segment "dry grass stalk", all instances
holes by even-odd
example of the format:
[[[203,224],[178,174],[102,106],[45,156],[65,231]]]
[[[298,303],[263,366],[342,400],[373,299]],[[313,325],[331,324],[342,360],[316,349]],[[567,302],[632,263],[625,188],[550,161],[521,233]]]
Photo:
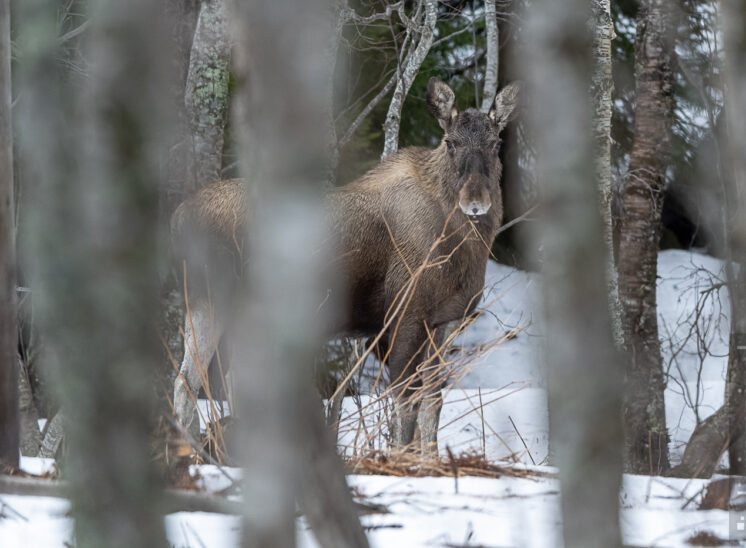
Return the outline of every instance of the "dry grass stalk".
[[[387,446],[394,407],[405,388],[411,388],[416,379],[421,379],[421,386],[416,388],[412,397],[419,406],[427,396],[440,391],[448,378],[452,382],[445,390],[460,388],[460,381],[478,360],[506,341],[514,338],[521,329],[515,329],[482,344],[469,352],[456,353],[453,344],[456,338],[474,324],[488,308],[502,297],[504,293],[497,296],[481,310],[461,318],[438,345],[431,329],[427,328],[427,359],[416,366],[416,374],[406,378],[393,379],[384,387],[384,368],[382,364],[368,394],[368,402],[364,404],[358,395],[354,399],[358,407],[354,417],[342,417],[331,426],[342,434],[354,432],[352,445],[339,445],[339,450],[357,462],[380,462],[380,449]],[[435,256],[438,247],[457,235],[457,230],[448,230],[453,212],[449,216],[440,235],[432,245],[424,261],[417,267],[404,263],[410,274],[410,279],[397,294],[385,316],[384,325],[360,354],[357,343],[353,346],[354,358],[350,360],[351,366],[327,402],[328,408],[341,399],[355,377],[362,374],[363,363],[373,354],[379,341],[390,331],[388,350],[384,356],[377,356],[381,364],[385,363],[396,338],[401,320],[407,310],[422,275],[430,268],[436,268],[448,262],[455,251],[466,242],[468,237],[464,237],[448,254]],[[217,462],[224,465],[229,459],[222,420],[229,413],[233,403],[228,401],[228,413],[223,408],[223,401],[218,402],[213,396],[208,371],[209,364],[203,362],[204,349],[188,348],[196,364],[207,400],[206,413],[197,404],[197,394],[189,393],[197,408],[201,420],[208,425],[200,448],[211,448]],[[525,388],[525,384],[517,383],[481,394],[477,404],[465,393],[463,402],[468,400],[472,409],[447,423],[438,425],[440,430],[472,413],[476,413],[482,426],[482,460],[486,451],[486,429],[506,447],[513,462],[519,462],[518,456],[484,418],[483,407]],[[388,452],[387,463],[403,457],[402,466],[407,468],[419,457],[426,468],[436,466],[438,457],[417,455],[412,449],[435,449],[422,446],[417,436],[407,451]],[[217,340],[213,332],[213,345],[224,393],[229,394]],[[186,267],[184,267],[184,293],[187,321],[192,322],[188,293],[186,289]],[[169,353],[174,368],[179,375],[179,364]],[[467,461],[474,463],[473,456],[468,456]],[[196,461],[203,459],[197,452]],[[473,299],[481,298],[479,293]]]
[[[349,472],[354,474],[387,475],[402,477],[454,477],[456,473],[460,477],[474,477],[497,478],[504,477],[527,478],[538,478],[555,477],[549,472],[499,465],[488,461],[480,453],[468,452],[446,458],[418,454],[404,450],[393,451],[373,451],[364,456],[345,459]]]

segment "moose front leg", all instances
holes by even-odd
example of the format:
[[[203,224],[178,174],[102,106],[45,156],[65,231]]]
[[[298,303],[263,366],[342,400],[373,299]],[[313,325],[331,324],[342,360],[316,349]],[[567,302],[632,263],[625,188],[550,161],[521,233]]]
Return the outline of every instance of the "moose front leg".
[[[439,428],[439,419],[443,403],[442,394],[442,389],[445,383],[446,377],[445,367],[447,362],[446,355],[448,349],[444,347],[444,343],[458,327],[459,321],[454,321],[437,328],[433,334],[432,339],[428,339],[428,346],[427,350],[428,364],[421,372],[423,380],[422,390],[423,394],[419,408],[417,423],[419,434],[420,445],[423,453],[431,453],[437,455],[438,447],[437,435]]]
[[[408,322],[402,321],[389,341],[390,353],[387,360],[394,396],[393,415],[391,436],[393,446],[397,448],[405,448],[413,442],[419,407],[419,397],[422,384],[422,379],[416,373],[417,366],[421,363],[426,346],[427,334],[423,323],[412,321]]]

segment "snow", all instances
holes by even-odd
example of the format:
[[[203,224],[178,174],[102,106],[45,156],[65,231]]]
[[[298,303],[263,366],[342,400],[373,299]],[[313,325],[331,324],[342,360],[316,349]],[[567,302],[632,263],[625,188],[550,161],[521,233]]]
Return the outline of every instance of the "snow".
[[[472,450],[482,452],[491,460],[516,460],[526,464],[543,462],[548,453],[548,416],[545,375],[537,353],[541,340],[542,327],[538,311],[541,279],[539,275],[522,271],[490,261],[487,266],[485,289],[480,308],[483,312],[472,326],[453,343],[460,351],[453,359],[460,364],[456,380],[443,392],[444,404],[441,414],[442,429],[439,433],[439,451],[444,454],[447,446],[458,451]],[[667,250],[659,254],[658,313],[663,365],[670,376],[665,394],[667,422],[671,438],[670,450],[673,465],[679,462],[684,448],[699,419],[704,420],[723,404],[730,321],[728,289],[720,286],[725,277],[723,263],[718,259],[693,251]],[[343,404],[340,443],[347,453],[363,450],[369,440],[376,449],[383,446],[386,429],[379,426],[388,416],[386,403],[364,396],[359,398],[347,398]],[[379,367],[371,358],[368,376],[375,378]],[[360,430],[377,433],[371,441]],[[360,383],[362,391],[370,390],[371,384]],[[486,448],[482,447],[482,429],[485,433]],[[479,404],[480,390],[484,406]],[[726,453],[721,463],[728,462]],[[552,366],[550,357],[546,367]]]
[[[561,546],[558,480],[550,477],[459,478],[456,494],[454,478],[402,478],[389,476],[351,475],[347,479],[360,501],[386,506],[388,513],[365,515],[361,519],[373,548],[453,546],[503,546],[552,547]],[[620,496],[622,507],[620,521],[626,545],[665,547],[687,546],[686,539],[699,531],[707,531],[723,539],[736,539],[728,533],[734,515],[722,510],[696,510],[707,480],[695,480],[625,475]],[[61,547],[72,539],[72,519],[66,515],[70,507],[67,501],[55,498],[0,495],[0,509],[4,517],[0,522],[0,537],[2,547],[45,548]],[[211,548],[238,546],[240,526],[238,517],[215,514],[182,512],[168,515],[164,521],[171,546],[182,548],[200,546]],[[214,493],[227,486],[230,482],[213,466],[200,466],[201,487]],[[315,548],[319,546],[301,518],[298,522],[299,548]],[[240,470],[227,468],[227,474],[240,479]],[[555,472],[551,467],[532,467],[548,473]],[[36,469],[36,464],[23,459],[23,464]],[[746,534],[740,544],[746,547]]]
[[[658,315],[663,363],[670,376],[665,395],[667,423],[671,437],[671,459],[673,463],[679,462],[684,448],[699,419],[704,420],[724,404],[724,382],[727,366],[730,320],[729,294],[726,286],[713,289],[725,280],[724,265],[720,260],[695,252],[671,250],[659,254]],[[728,461],[725,454],[721,462]]]
[[[541,277],[490,262],[481,307],[485,312],[455,343],[459,350],[449,358],[463,365],[457,377],[445,390],[438,450],[485,452],[487,458],[516,468],[555,472],[546,464],[548,449],[548,417],[545,375],[536,354],[542,333],[538,307]],[[362,516],[361,520],[373,547],[464,546],[560,546],[561,528],[557,479],[550,477],[459,478],[457,494],[453,478],[402,478],[386,476],[352,475],[347,479],[360,501],[387,506],[389,513]],[[664,251],[659,255],[658,310],[663,363],[670,376],[665,396],[673,463],[677,462],[694,426],[722,405],[730,320],[727,288],[718,286],[724,277],[722,261],[693,251]],[[696,510],[707,481],[624,475],[620,498],[622,507],[620,519],[625,544],[633,546],[687,546],[686,539],[702,530],[724,539],[735,539],[734,512]],[[0,495],[0,547],[61,547],[72,538],[72,520],[66,515],[70,505],[62,499]],[[386,402],[367,395],[344,399],[339,441],[341,450],[349,454],[385,445]],[[171,546],[237,546],[240,534],[238,517],[201,513],[177,513],[166,516],[166,527]],[[231,482],[215,466],[200,466],[198,486],[210,492],[226,488]],[[22,468],[37,475],[52,470],[52,460],[23,458]],[[299,546],[306,548],[318,546],[302,518],[298,520]],[[375,376],[379,368],[371,359],[365,367]],[[359,387],[368,394],[373,385],[361,379]],[[237,480],[240,470],[223,469]],[[745,533],[740,545],[746,546]]]

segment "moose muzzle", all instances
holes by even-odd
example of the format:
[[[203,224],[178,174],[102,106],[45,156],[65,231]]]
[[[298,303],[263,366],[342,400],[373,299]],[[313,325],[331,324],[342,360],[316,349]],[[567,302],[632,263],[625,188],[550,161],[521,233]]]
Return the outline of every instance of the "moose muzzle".
[[[469,174],[459,193],[459,206],[463,213],[469,216],[478,216],[486,214],[489,210],[492,204],[488,189],[486,177],[478,174]]]

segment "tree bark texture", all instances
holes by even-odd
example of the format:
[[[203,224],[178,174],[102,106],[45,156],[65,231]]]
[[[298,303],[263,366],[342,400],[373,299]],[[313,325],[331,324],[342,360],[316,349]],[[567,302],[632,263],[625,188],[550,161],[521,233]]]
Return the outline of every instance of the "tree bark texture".
[[[499,33],[497,19],[496,0],[485,0],[484,4],[485,16],[486,40],[486,58],[485,77],[482,102],[480,110],[484,113],[488,113],[494,103],[497,91],[498,83],[499,59]]]
[[[13,181],[13,141],[12,137],[10,11],[9,0],[0,0],[0,463],[14,467],[18,465],[19,437],[17,327],[16,323],[15,236]]]
[[[728,442],[730,474],[746,475],[746,261],[743,256],[738,267],[739,272],[730,283],[732,307],[731,328],[729,347],[729,356],[725,392],[725,407],[728,423]]]
[[[19,361],[18,368],[18,385],[20,425],[20,446],[21,454],[25,456],[37,456],[41,445],[41,434],[38,423],[38,413],[35,406],[26,367]]]
[[[166,158],[166,173],[161,190],[161,220],[166,226],[173,211],[193,187],[194,176],[191,172],[193,165],[191,158],[191,131],[185,104],[185,91],[193,39],[201,5],[201,0],[165,0],[164,9],[170,35],[170,44],[172,53],[171,64],[173,79],[169,86],[168,97],[176,116],[175,129]]]
[[[336,170],[339,159],[339,149],[334,111],[335,72],[340,42],[343,30],[349,16],[349,9],[347,0],[333,0],[331,3],[332,17],[334,24],[328,39],[324,53],[325,87],[325,100],[324,108],[326,116],[325,121],[325,137],[327,144],[327,168],[326,179],[330,185],[334,185],[336,180]]]
[[[57,412],[46,427],[39,451],[38,456],[42,458],[56,458],[60,447],[64,439],[64,417],[61,412]]]
[[[384,124],[384,149],[382,155],[382,160],[398,150],[398,138],[401,120],[401,112],[409,90],[432,45],[435,27],[438,15],[437,0],[425,0],[424,15],[419,32],[419,42],[410,54],[406,57],[397,80]],[[418,24],[417,20],[408,24]]]
[[[669,2],[665,0],[642,0],[638,11],[635,53],[636,95],[635,134],[629,169],[624,188],[619,250],[619,291],[624,311],[623,318],[624,336],[628,354],[624,408],[626,469],[634,473],[657,474],[669,469],[668,443],[669,438],[666,426],[664,396],[665,383],[658,336],[656,293],[657,259],[661,229],[661,212],[666,171],[671,153],[671,130],[673,115],[673,25]]]
[[[589,84],[593,74],[593,38],[589,23],[592,15],[585,0],[545,0],[531,5],[525,14],[526,47],[518,62],[528,86],[527,113],[532,138],[536,144],[536,169],[541,188],[541,202],[539,232],[530,244],[536,248],[541,241],[545,255],[543,263],[544,280],[543,303],[546,326],[544,353],[547,363],[550,417],[550,443],[560,471],[561,499],[564,545],[576,548],[621,546],[619,526],[619,490],[621,478],[622,437],[620,388],[622,366],[614,347],[608,306],[606,276],[606,248],[604,244],[594,153],[597,149],[593,134],[593,115]]]
[[[242,547],[295,546],[295,503],[297,499],[322,547],[367,547],[367,540],[358,521],[341,465],[325,429],[319,403],[310,397],[313,358],[327,333],[329,306],[319,306],[330,282],[322,270],[329,258],[321,246],[326,237],[321,197],[327,167],[325,129],[328,120],[325,106],[328,101],[326,72],[321,68],[335,24],[326,0],[234,1],[231,19],[236,48],[235,68],[238,84],[236,95],[235,122],[241,145],[243,174],[252,183],[250,203],[256,204],[249,215],[247,283],[235,300],[235,319],[229,331],[233,371],[236,375],[236,413],[240,420],[245,502]]]
[[[615,346],[621,351],[624,347],[624,338],[622,324],[622,309],[619,297],[617,268],[614,257],[614,245],[612,211],[611,140],[612,98],[613,89],[612,66],[612,41],[615,35],[611,11],[610,0],[594,0],[592,4],[594,35],[593,51],[594,55],[594,70],[591,89],[594,100],[594,133],[597,143],[596,159],[597,181],[599,188],[604,240],[606,248],[607,290]]]
[[[746,148],[746,6],[735,0],[728,0],[723,3],[725,50],[725,97],[727,117],[726,128],[726,157],[729,188],[728,197],[729,208],[727,217],[730,225],[730,255],[737,266],[731,270],[730,290],[732,307],[731,330],[729,361],[726,383],[725,404],[728,412],[730,437],[729,457],[731,474],[746,475],[746,156],[744,152]]]
[[[97,2],[92,12],[88,45],[89,72],[83,82],[66,72],[58,60],[55,14],[44,0],[21,3],[26,15],[21,33],[24,59],[23,105],[21,110],[22,154],[33,159],[34,207],[29,209],[28,266],[38,298],[35,303],[40,332],[50,365],[50,385],[56,388],[65,419],[64,426],[69,455],[63,465],[70,482],[69,494],[77,547],[166,546],[163,518],[163,492],[149,452],[155,414],[154,375],[161,357],[157,328],[159,243],[158,200],[160,167],[171,121],[168,116],[169,49],[161,6],[148,0]]]
[[[188,77],[186,82],[185,103],[191,130],[191,179],[187,192],[193,191],[221,178],[224,132],[228,116],[229,96],[229,68],[231,53],[231,45],[227,25],[225,0],[204,0],[201,5],[190,57]]]

